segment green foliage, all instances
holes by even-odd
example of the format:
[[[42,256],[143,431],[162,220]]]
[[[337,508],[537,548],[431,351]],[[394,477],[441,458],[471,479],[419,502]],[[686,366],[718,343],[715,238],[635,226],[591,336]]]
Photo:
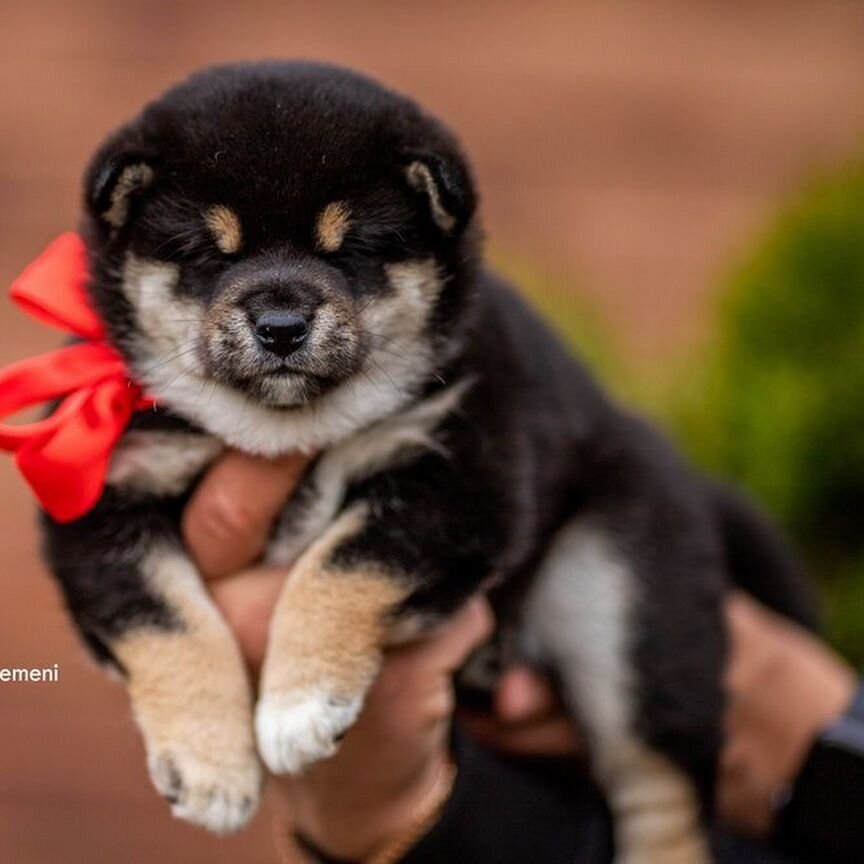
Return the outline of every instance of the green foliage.
[[[815,186],[778,219],[758,245],[749,260],[732,276],[717,309],[716,340],[705,359],[678,381],[669,414],[695,460],[712,471],[741,483],[766,505],[803,547],[825,587],[827,620],[833,637],[850,656],[864,661],[864,171],[862,167]]]
[[[830,579],[822,582],[823,615],[827,634],[832,642],[859,670],[864,668],[864,562],[859,562],[848,569],[832,573]]]

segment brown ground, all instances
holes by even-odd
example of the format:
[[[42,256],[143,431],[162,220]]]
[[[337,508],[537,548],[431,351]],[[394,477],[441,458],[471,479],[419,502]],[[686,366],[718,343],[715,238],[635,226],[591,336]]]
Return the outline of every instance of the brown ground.
[[[493,244],[567,280],[577,277],[618,326],[633,357],[650,360],[695,338],[715,275],[781,197],[805,176],[855,153],[864,129],[864,7],[851,2],[637,0],[584,4],[560,0],[417,3],[254,2],[5,2],[0,15],[0,282],[7,282],[50,237],[74,224],[78,171],[99,137],[158,90],[199,65],[222,59],[294,55],[329,58],[367,69],[417,96],[460,131],[477,164]],[[51,862],[273,862],[266,818],[238,840],[219,842],[171,821],[150,789],[122,693],[92,670],[70,634],[55,593],[37,563],[31,501],[5,458],[0,464],[0,561],[0,666],[62,664],[61,684],[0,685],[0,861],[24,864]],[[0,361],[4,363],[54,342],[7,308],[0,313]]]

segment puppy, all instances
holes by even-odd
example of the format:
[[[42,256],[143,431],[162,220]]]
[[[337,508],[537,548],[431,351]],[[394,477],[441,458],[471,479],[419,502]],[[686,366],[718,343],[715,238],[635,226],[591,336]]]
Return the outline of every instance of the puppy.
[[[694,864],[710,860],[705,828],[721,735],[724,636],[721,609],[732,553],[786,579],[789,563],[756,519],[684,466],[659,434],[608,401],[584,370],[502,282],[481,267],[475,193],[468,165],[451,133],[409,100],[357,74],[318,64],[272,63],[218,68],[196,75],[154,102],[101,146],[86,175],[83,232],[90,255],[90,299],[134,376],[159,407],[137,414],[113,456],[107,489],[95,509],[69,525],[44,517],[47,556],[87,646],[125,677],[154,783],[177,816],[223,833],[244,826],[258,804],[262,762],[274,773],[295,773],[332,754],[360,711],[386,646],[433,627],[481,589],[494,585],[499,617],[524,656],[554,673],[589,742],[592,765],[615,817],[617,861],[632,864]],[[253,694],[237,647],[180,540],[180,514],[197,481],[226,445],[270,458],[297,449],[321,453],[273,532],[265,561],[293,569],[276,607],[258,693]]]

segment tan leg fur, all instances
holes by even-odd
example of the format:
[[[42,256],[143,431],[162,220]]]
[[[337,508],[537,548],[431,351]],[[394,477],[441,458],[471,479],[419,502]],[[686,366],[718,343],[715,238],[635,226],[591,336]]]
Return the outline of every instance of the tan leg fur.
[[[339,544],[363,529],[366,508],[356,505],[337,519],[324,535],[310,547],[295,566],[280,597],[272,620],[267,656],[263,667],[256,721],[259,750],[265,763],[274,773],[299,773],[309,764],[333,754],[343,733],[356,721],[366,693],[378,670],[389,625],[389,614],[407,594],[407,587],[393,576],[373,569],[339,569],[328,560]]]
[[[152,553],[145,568],[151,585],[176,615],[183,628],[169,631],[152,627],[135,628],[111,643],[111,649],[126,671],[133,712],[144,739],[151,776],[158,791],[170,801],[174,815],[223,834],[243,827],[256,809],[260,793],[261,771],[252,736],[251,694],[247,674],[233,636],[208,597],[191,562],[177,551]]]

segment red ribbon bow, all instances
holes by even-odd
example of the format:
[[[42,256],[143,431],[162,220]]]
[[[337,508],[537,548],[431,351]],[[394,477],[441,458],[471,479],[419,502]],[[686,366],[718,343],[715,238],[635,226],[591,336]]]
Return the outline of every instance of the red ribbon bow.
[[[15,302],[34,318],[82,338],[84,342],[16,363],[0,371],[0,421],[32,406],[58,399],[62,400],[51,417],[26,425],[0,424],[0,449],[15,453],[17,465],[47,512],[58,522],[70,522],[88,513],[98,502],[103,493],[113,449],[129,423],[134,412],[154,405],[131,380],[122,356],[106,342],[105,327],[90,306],[85,289],[88,277],[85,242],[75,233],[67,233],[55,239],[43,253],[31,263],[13,285],[10,293]]]

